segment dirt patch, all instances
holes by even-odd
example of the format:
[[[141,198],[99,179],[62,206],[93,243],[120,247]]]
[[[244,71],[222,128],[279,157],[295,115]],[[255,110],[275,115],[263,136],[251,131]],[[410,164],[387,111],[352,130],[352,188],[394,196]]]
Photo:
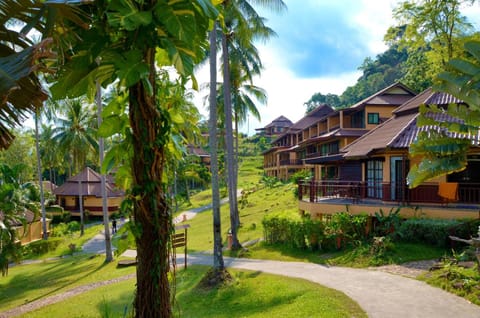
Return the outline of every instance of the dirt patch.
[[[199,283],[198,288],[205,290],[209,290],[230,284],[233,280],[233,278],[229,272],[225,269],[221,270],[211,268],[205,275]]]
[[[375,267],[370,267],[367,269],[381,271],[408,277],[415,278],[421,274],[429,270],[438,261],[434,260],[424,260],[422,261],[418,261],[410,262],[398,265],[397,264],[387,265]]]

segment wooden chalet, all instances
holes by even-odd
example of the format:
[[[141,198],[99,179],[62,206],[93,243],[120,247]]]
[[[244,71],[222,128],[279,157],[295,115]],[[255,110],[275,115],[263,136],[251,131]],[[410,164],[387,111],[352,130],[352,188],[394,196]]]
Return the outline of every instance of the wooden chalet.
[[[256,128],[257,134],[267,137],[271,137],[273,138],[278,136],[286,132],[293,124],[293,122],[284,116],[279,116],[270,123],[264,127],[260,128]]]
[[[53,190],[53,192],[56,196],[58,204],[73,215],[79,215],[80,209],[80,197],[82,197],[84,211],[88,211],[90,215],[102,216],[102,205],[101,182],[101,175],[90,168],[87,167],[78,174],[68,179],[64,184]],[[118,211],[120,205],[124,197],[124,192],[116,188],[111,177],[107,175],[106,182],[106,191],[108,212],[111,213]]]
[[[264,170],[266,175],[276,177],[283,180],[287,179],[294,173],[301,170],[310,170],[315,180],[335,180],[352,178],[352,173],[355,173],[361,169],[359,164],[354,162],[346,162],[340,153],[340,149],[346,146],[387,120],[392,116],[392,111],[416,95],[412,90],[400,83],[395,83],[350,107],[336,110],[325,104],[316,108],[290,127],[288,131],[277,138],[272,142],[272,148],[264,152]],[[361,181],[361,175],[357,173],[353,178]]]
[[[480,158],[479,135],[453,137],[469,138],[472,144],[468,157],[468,164],[465,170],[436,178],[424,183],[413,189],[408,188],[406,178],[410,166],[420,162],[421,158],[413,157],[409,154],[409,146],[417,137],[421,130],[440,129],[434,126],[417,128],[416,122],[420,105],[437,105],[445,108],[450,104],[465,104],[451,95],[428,89],[393,111],[393,116],[355,141],[341,149],[339,154],[345,165],[358,167],[347,176],[333,180],[314,180],[300,183],[299,188],[300,197],[299,206],[302,211],[306,211],[315,216],[345,211],[347,206],[350,213],[368,213],[372,215],[381,208],[386,213],[392,208],[401,207],[401,214],[405,217],[421,216],[451,219],[480,218],[479,206],[480,200]],[[450,121],[454,119],[445,114],[433,114],[435,121]]]

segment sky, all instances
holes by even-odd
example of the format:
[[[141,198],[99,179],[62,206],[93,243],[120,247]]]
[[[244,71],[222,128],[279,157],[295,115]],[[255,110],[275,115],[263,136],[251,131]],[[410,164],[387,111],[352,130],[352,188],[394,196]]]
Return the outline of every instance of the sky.
[[[391,15],[399,0],[283,0],[288,9],[282,13],[274,13],[261,9],[256,10],[267,19],[266,24],[277,33],[277,37],[271,39],[265,44],[257,44],[264,67],[261,77],[255,79],[254,84],[266,90],[268,95],[268,103],[257,107],[261,115],[260,122],[252,117],[240,130],[251,135],[255,133],[255,128],[264,127],[276,118],[282,115],[295,122],[304,116],[306,108],[304,104],[317,92],[324,94],[331,93],[341,95],[346,88],[355,84],[361,73],[358,68],[367,57],[374,57],[388,49],[382,40],[389,27],[396,24]],[[462,11],[476,27],[480,30],[480,5],[476,4]],[[195,102],[203,115],[208,119],[208,114],[201,98],[206,92],[198,93]],[[208,66],[196,73],[199,83],[208,82]]]

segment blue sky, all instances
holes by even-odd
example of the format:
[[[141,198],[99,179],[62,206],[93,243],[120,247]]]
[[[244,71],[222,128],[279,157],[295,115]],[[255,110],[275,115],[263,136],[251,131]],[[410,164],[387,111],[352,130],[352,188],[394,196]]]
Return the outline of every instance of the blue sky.
[[[267,43],[258,45],[265,68],[261,76],[254,84],[267,90],[269,100],[267,106],[258,106],[262,119],[258,121],[251,118],[248,124],[241,128],[242,132],[254,133],[256,128],[265,126],[278,116],[283,115],[295,122],[305,114],[304,104],[315,92],[341,94],[347,87],[353,85],[361,74],[357,69],[366,57],[374,57],[387,49],[382,40],[388,28],[395,24],[392,15],[392,9],[397,6],[398,0],[284,0],[288,8],[286,12],[278,14],[261,9],[257,10],[268,19],[267,24],[279,35]],[[464,11],[467,15],[478,19],[480,15],[480,6],[476,4]],[[199,82],[208,81],[208,75],[198,74]],[[206,107],[200,107],[203,114]]]

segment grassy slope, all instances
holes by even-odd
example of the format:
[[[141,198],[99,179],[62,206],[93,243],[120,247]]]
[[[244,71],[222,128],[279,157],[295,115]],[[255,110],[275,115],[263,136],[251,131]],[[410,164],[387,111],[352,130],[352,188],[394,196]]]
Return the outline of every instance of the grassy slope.
[[[221,288],[207,291],[198,288],[197,284],[209,268],[198,266],[192,266],[186,271],[182,270],[177,273],[177,292],[175,312],[177,316],[184,317],[272,317],[367,317],[362,309],[354,302],[342,293],[303,280],[281,277],[257,272],[233,270],[230,271],[234,278],[234,283]],[[107,313],[112,317],[121,317],[125,310],[130,311],[133,297],[134,279],[100,288],[75,297],[75,302],[67,300],[57,304],[49,306],[23,317],[98,317]]]
[[[117,277],[123,276],[135,272],[135,267],[120,268],[116,268],[116,262],[104,264],[104,256],[99,256],[78,255],[57,260],[45,261],[36,264],[24,265],[20,265],[10,268],[9,275],[0,279],[0,308],[3,310],[17,306],[41,298],[64,292],[72,288],[94,282],[106,280]]]

